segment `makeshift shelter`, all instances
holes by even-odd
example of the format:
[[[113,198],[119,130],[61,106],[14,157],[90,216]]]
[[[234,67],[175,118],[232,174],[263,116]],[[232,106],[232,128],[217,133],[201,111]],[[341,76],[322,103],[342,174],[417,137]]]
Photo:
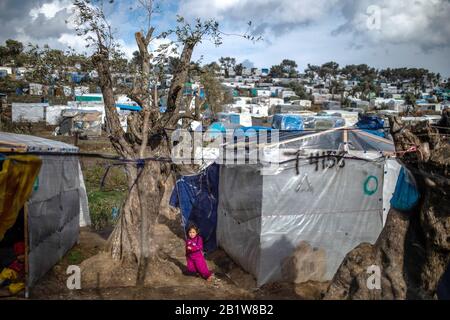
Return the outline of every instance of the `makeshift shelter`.
[[[12,103],[12,122],[41,122],[45,121],[45,114],[46,108],[50,105],[47,103]]]
[[[77,131],[82,137],[96,137],[101,135],[102,131],[102,113],[98,111],[90,111],[74,109],[69,109],[62,112],[62,119],[59,130],[59,134],[66,135],[70,135]]]
[[[297,137],[281,136],[279,142],[265,145],[259,164],[231,165],[221,165],[220,170],[217,236],[219,245],[238,263],[255,277],[259,286],[269,282],[284,279],[302,282],[310,280],[323,281],[331,279],[347,253],[362,242],[374,243],[383,228],[390,206],[389,202],[394,191],[400,166],[393,157],[395,149],[392,141],[352,128],[338,128],[308,135],[299,133]]]
[[[86,192],[78,157],[72,154],[78,152],[78,148],[61,142],[30,136],[0,132],[0,154],[4,155],[0,161],[0,247],[3,237],[10,232],[16,232],[15,239],[19,238],[25,242],[25,274],[26,293],[36,284],[39,279],[55,265],[78,240],[79,227],[90,224]],[[17,230],[24,230],[21,235]]]
[[[273,129],[284,130],[303,130],[304,128],[304,123],[303,118],[301,115],[291,114],[276,114],[273,116],[272,123],[272,127]]]
[[[222,123],[230,124],[246,126],[251,126],[252,124],[251,115],[247,114],[233,113],[228,113],[221,112],[217,113],[217,118],[219,122],[224,122]]]
[[[66,105],[56,105],[52,106],[48,106],[46,109],[46,113],[45,116],[47,125],[52,125],[56,126],[59,125],[62,119],[62,112],[67,109],[69,109],[70,108]]]
[[[334,128],[343,127],[347,124],[344,118],[325,114],[326,115],[321,115],[309,117],[305,119],[305,128],[309,129],[318,130],[326,130]]]

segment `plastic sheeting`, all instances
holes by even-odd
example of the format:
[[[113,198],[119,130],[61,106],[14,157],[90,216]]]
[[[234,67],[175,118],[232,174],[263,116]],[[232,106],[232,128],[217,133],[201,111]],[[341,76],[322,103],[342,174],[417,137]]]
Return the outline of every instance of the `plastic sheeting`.
[[[277,175],[261,175],[257,166],[221,166],[220,176],[217,237],[220,246],[245,269],[256,277],[258,286],[282,278],[282,264],[294,251],[302,241],[324,252],[324,261],[310,261],[325,271],[320,280],[330,280],[347,253],[362,242],[374,243],[383,227],[383,179],[384,163],[345,159],[345,165],[322,169],[313,163],[303,162],[298,176],[294,164],[285,164]]]
[[[12,122],[38,122],[45,121],[45,110],[48,106],[48,103],[12,103]]]
[[[239,128],[234,130],[234,136],[237,137],[253,137],[257,135],[259,133],[265,131],[270,131],[273,129],[269,127],[256,126],[252,126],[250,127],[245,127]]]
[[[219,173],[219,166],[213,163],[199,174],[190,176],[184,176],[178,179],[175,186],[170,199],[170,205],[174,207],[179,207],[181,210],[183,226],[186,230],[190,223],[193,223],[199,227],[201,235],[204,241],[204,247],[206,251],[211,251],[216,249],[217,244],[216,237],[217,215],[218,195]]]
[[[61,122],[59,130],[60,134],[70,134],[77,130],[82,136],[100,136],[102,132],[102,113],[97,111],[93,111],[77,110],[70,109],[66,110],[62,113],[63,120]]]
[[[29,201],[28,209],[29,253],[29,269],[27,286],[31,287],[63,257],[65,253],[73,247],[78,240],[79,230],[80,199],[78,163],[78,158],[73,156],[64,157],[56,156],[42,156],[42,166],[38,178],[38,184]]]
[[[240,123],[240,114],[228,113],[218,113],[217,116],[219,121],[222,122],[231,124],[235,124],[239,125]]]
[[[407,211],[412,210],[419,200],[420,195],[419,194],[414,177],[406,168],[402,167],[400,171],[395,189],[393,196],[391,200],[391,206],[398,210],[403,211]]]
[[[343,127],[346,123],[345,119],[340,117],[325,115],[323,116],[315,116],[308,118],[308,122],[306,127],[309,129],[324,130],[330,129],[332,128]]]
[[[241,128],[242,127],[238,124],[232,124],[220,122],[213,122],[208,128],[205,134],[205,138],[206,140],[210,139],[214,139],[220,136],[225,136],[227,130],[233,130],[237,128]]]
[[[256,277],[258,286],[284,278],[286,267],[299,252],[306,250],[310,253],[303,256],[303,266],[310,266],[305,269],[300,267],[295,271],[297,279],[321,281],[330,280],[347,253],[362,242],[374,243],[383,227],[400,167],[394,158],[386,159],[395,149],[392,141],[352,128],[337,128],[315,134],[291,136],[280,136],[280,142],[266,145],[262,153],[261,163],[257,165],[222,165],[220,173],[217,238],[219,245],[246,270]]]
[[[402,167],[398,161],[394,158],[390,158],[385,161],[384,177],[383,190],[383,226],[387,219],[387,215],[391,207],[391,200],[393,196],[396,186],[399,174]]]
[[[280,142],[281,148],[292,149],[312,149],[333,150],[338,151],[347,149],[350,151],[377,152],[395,152],[395,148],[392,141],[368,133],[364,131],[346,127],[348,128],[337,128],[321,132],[316,134],[305,135],[300,137],[287,138]]]
[[[80,185],[80,219],[79,223],[80,227],[84,227],[92,225],[91,224],[90,213],[89,209],[88,200],[85,184],[83,175],[80,163],[78,162],[79,179]]]
[[[301,115],[289,114],[277,114],[273,116],[272,127],[273,129],[286,130],[303,130],[304,126],[303,119]]]
[[[46,123],[49,125],[59,125],[62,119],[62,114],[63,110],[65,110],[69,108],[68,106],[64,105],[59,105],[57,106],[48,106],[46,110]]]
[[[87,211],[82,211],[83,203],[87,197],[81,181],[79,161],[77,156],[41,155],[42,164],[31,195],[28,200],[29,261],[29,269],[27,283],[28,288],[32,286],[61,259],[64,255],[78,240],[80,221],[80,211],[85,217],[85,221],[89,221],[86,216]],[[0,141],[10,145],[26,146],[26,151],[65,152],[78,152],[78,148],[64,143],[32,136],[11,134],[1,132]]]
[[[369,116],[365,115],[367,116],[361,116],[355,126],[363,130],[381,137],[385,137],[384,128],[384,120],[378,117],[374,116]]]
[[[25,144],[27,151],[33,151],[56,152],[66,152],[75,153],[79,150],[77,147],[61,142],[53,140],[46,139],[35,136],[26,135],[9,133],[5,132],[0,132],[0,142],[5,142],[11,145],[21,146]]]

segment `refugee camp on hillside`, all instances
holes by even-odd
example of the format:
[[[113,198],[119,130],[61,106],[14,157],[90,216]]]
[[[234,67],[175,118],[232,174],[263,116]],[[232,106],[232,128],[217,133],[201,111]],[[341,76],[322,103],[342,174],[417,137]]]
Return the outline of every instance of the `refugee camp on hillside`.
[[[244,24],[248,31],[228,32],[229,24],[205,17],[167,17],[164,10],[174,10],[151,0],[130,1],[127,14],[117,2],[77,0],[51,17],[46,4],[32,10],[31,19],[57,19],[68,10],[68,27],[87,52],[29,44],[7,38],[0,48],[0,300],[42,299],[61,300],[267,300],[450,300],[450,173],[450,84],[446,65],[431,68],[403,67],[397,63],[377,69],[366,64],[341,65],[333,60],[316,65],[277,56],[259,30],[271,30],[272,22],[257,21]],[[134,24],[116,31],[116,12],[123,14]],[[246,55],[227,56],[230,43],[246,49]],[[136,30],[129,43],[121,38],[123,30]],[[265,15],[267,9],[257,0],[252,5]],[[266,59],[253,63],[255,49]],[[343,61],[356,61],[351,48]],[[301,0],[299,9],[286,5],[289,10],[309,10]],[[282,48],[282,52],[298,52],[291,40],[292,48]],[[160,21],[161,15],[171,21],[169,27]],[[190,314],[184,303],[180,313]],[[228,4],[233,11],[241,8],[236,4]],[[274,14],[283,15],[275,3]]]

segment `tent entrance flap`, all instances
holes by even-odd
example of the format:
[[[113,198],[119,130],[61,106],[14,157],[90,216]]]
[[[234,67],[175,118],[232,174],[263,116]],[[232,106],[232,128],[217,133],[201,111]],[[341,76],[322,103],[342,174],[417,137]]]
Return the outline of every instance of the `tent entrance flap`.
[[[199,174],[190,176],[184,176],[178,179],[171,196],[170,201],[171,206],[180,208],[183,226],[186,230],[190,223],[194,223],[200,229],[200,233],[204,240],[204,247],[206,251],[212,251],[216,249],[217,245],[216,237],[217,217],[219,173],[219,166],[213,163]]]

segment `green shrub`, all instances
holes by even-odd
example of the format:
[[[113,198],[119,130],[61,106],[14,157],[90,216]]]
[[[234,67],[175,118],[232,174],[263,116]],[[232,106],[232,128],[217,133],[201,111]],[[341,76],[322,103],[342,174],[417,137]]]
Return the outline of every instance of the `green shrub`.
[[[99,162],[98,164],[88,166],[84,171],[84,176],[87,190],[92,226],[95,230],[100,230],[108,226],[115,225],[120,210],[128,192],[127,179],[122,167],[111,167],[105,180],[104,186],[101,190],[100,187],[101,181],[106,171],[107,166],[103,163]],[[113,217],[113,212],[116,212],[116,218]]]
[[[98,191],[94,191],[92,192],[88,192],[88,196],[90,212],[92,227],[96,230],[100,230],[106,227],[111,225],[115,225],[117,218],[113,218],[113,210],[120,212],[121,207],[124,200],[125,200],[126,194],[125,192],[112,191],[108,192]]]
[[[74,249],[69,252],[67,256],[67,261],[72,265],[77,265],[81,263],[84,259],[83,255],[82,254],[80,250]]]

